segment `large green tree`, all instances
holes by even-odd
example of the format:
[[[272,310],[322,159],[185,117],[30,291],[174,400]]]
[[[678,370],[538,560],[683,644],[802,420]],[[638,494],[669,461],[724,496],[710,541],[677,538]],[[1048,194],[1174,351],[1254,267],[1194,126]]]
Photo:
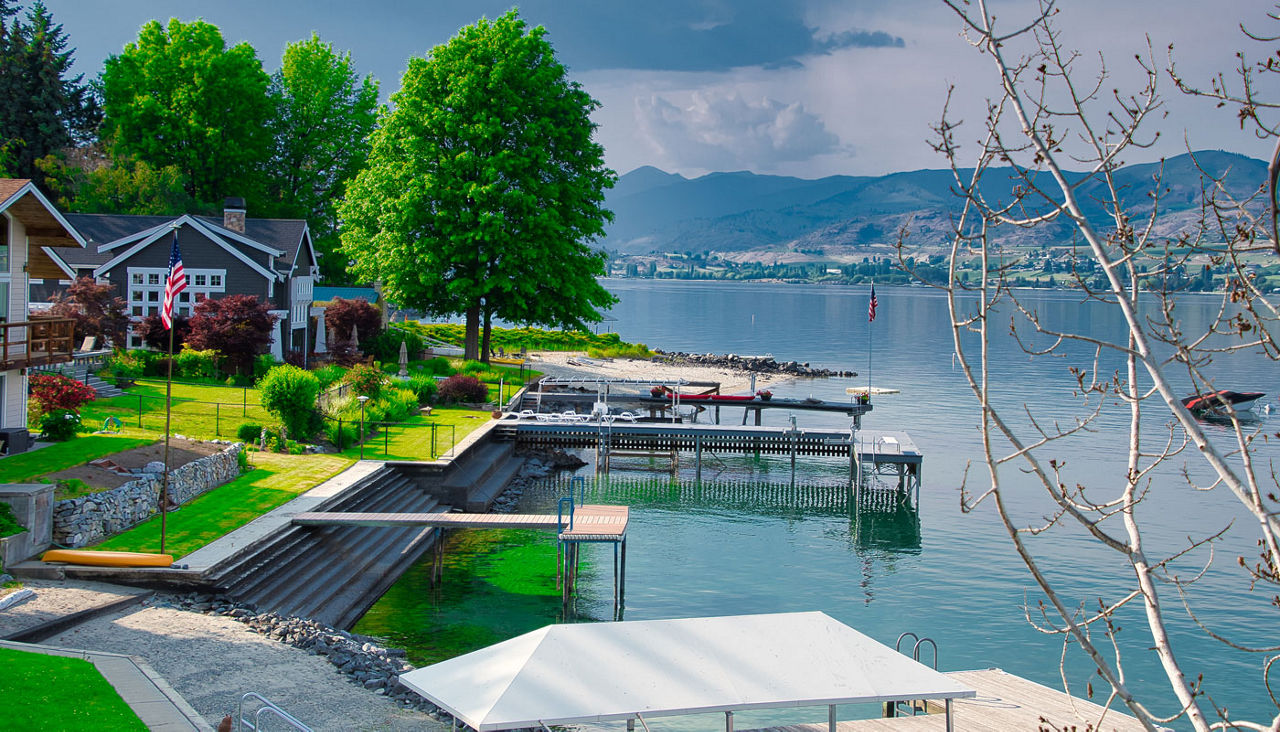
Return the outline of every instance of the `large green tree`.
[[[344,225],[341,250],[353,261],[353,273],[364,282],[382,281],[385,295],[399,305],[438,315],[465,313],[467,357],[486,356],[479,333],[492,317],[541,325],[584,327],[616,300],[594,279],[603,272],[604,255],[589,246],[612,215],[603,207],[604,193],[616,177],[603,163],[603,148],[592,139],[595,128],[589,115],[599,105],[577,83],[569,81],[541,27],[529,29],[514,10],[494,20],[482,19],[424,57],[411,59],[392,107],[380,120],[368,165],[351,184],[339,213]]]
[[[20,20],[16,4],[0,0],[0,159],[6,175],[34,179],[43,184],[48,170],[58,164],[50,157],[93,136],[100,118],[100,112],[91,90],[80,75],[69,77],[74,51],[68,47],[68,38],[44,5],[37,0]]]
[[[268,170],[269,195],[277,215],[308,219],[319,251],[325,281],[341,282],[347,279],[345,258],[333,251],[338,242],[336,202],[341,198],[346,184],[364,164],[369,152],[369,138],[377,119],[378,85],[369,75],[361,79],[355,71],[349,54],[340,54],[313,34],[310,39],[290,44],[285,50],[280,70],[271,78],[270,95],[275,108],[273,121],[274,151]]]
[[[255,209],[264,203],[263,167],[270,156],[272,106],[267,93],[269,79],[253,47],[244,42],[228,48],[218,28],[201,20],[185,23],[172,18],[166,27],[154,20],[142,27],[137,40],[126,45],[122,53],[107,59],[101,79],[104,113],[102,133],[117,161],[140,161],[159,171],[172,165],[182,173],[187,193],[206,208],[216,208],[226,196],[244,196]]]

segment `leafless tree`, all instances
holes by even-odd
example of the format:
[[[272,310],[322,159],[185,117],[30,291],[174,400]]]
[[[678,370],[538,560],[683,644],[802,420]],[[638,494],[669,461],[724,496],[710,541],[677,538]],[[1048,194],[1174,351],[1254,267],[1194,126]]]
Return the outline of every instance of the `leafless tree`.
[[[1126,157],[1153,143],[1165,113],[1158,88],[1167,85],[1239,106],[1241,123],[1280,141],[1280,125],[1267,117],[1278,108],[1258,98],[1258,77],[1278,71],[1275,52],[1258,65],[1241,58],[1234,86],[1221,76],[1202,89],[1159,62],[1152,47],[1135,57],[1142,83],[1129,94],[1112,88],[1105,60],[1069,51],[1055,24],[1055,3],[1043,0],[1032,18],[1012,29],[999,26],[984,0],[942,0],[958,15],[969,43],[989,60],[1000,91],[988,100],[976,146],[954,115],[950,97],[936,130],[935,148],[948,159],[963,206],[955,222],[947,289],[957,360],[979,405],[985,477],[967,474],[961,497],[963,511],[993,507],[1044,599],[1028,606],[1028,618],[1043,630],[1084,651],[1102,678],[1106,707],[1122,705],[1149,729],[1178,720],[1195,728],[1280,729],[1280,716],[1261,722],[1238,721],[1212,701],[1211,674],[1185,667],[1169,625],[1174,613],[1186,613],[1206,632],[1237,649],[1256,651],[1273,704],[1269,673],[1280,652],[1270,629],[1251,639],[1227,638],[1199,619],[1186,589],[1198,576],[1181,572],[1188,562],[1212,563],[1212,545],[1226,531],[1255,533],[1261,553],[1253,560],[1240,559],[1240,581],[1272,590],[1255,594],[1263,605],[1274,604],[1280,557],[1276,480],[1269,466],[1253,460],[1261,431],[1220,398],[1215,405],[1230,426],[1231,442],[1211,438],[1174,386],[1189,381],[1202,395],[1216,392],[1210,366],[1238,351],[1262,351],[1275,360],[1276,307],[1266,301],[1246,264],[1276,251],[1275,171],[1243,196],[1219,174],[1202,168],[1203,202],[1197,222],[1172,229],[1162,219],[1160,173],[1151,182],[1150,196],[1136,196],[1115,177]],[[1074,240],[1070,281],[1080,298],[1115,309],[1127,327],[1123,338],[1109,341],[1092,332],[1066,332],[1045,319],[1008,284],[1018,253],[1006,247],[1009,230],[1057,226]],[[1042,417],[1031,404],[1008,409],[992,370],[993,342],[1010,332],[1033,358],[1082,348],[1095,355],[1091,363],[1062,369],[1083,406],[1070,424]],[[1144,501],[1176,459],[1190,487],[1236,502],[1248,520],[1229,527],[1207,527],[1176,550],[1159,553],[1144,541]],[[1053,579],[1052,563],[1035,550],[1036,537],[1056,526],[1075,526],[1124,561],[1126,588],[1088,608]],[[1108,484],[1081,485],[1056,455],[1061,445],[1094,428],[1104,410],[1126,410],[1126,457]],[[1116,625],[1117,611],[1132,604],[1141,607],[1150,643],[1177,702],[1143,700],[1127,682]],[[1231,269],[1216,317],[1204,328],[1192,333],[1177,315],[1179,295],[1170,277],[1204,256]],[[1009,505],[1012,493],[1030,486],[1047,494],[1054,509],[1042,522],[1030,523]],[[993,196],[992,179],[1013,172],[1007,195]],[[977,261],[976,278],[961,277],[960,264]],[[1124,364],[1112,374],[1099,372],[1115,360]],[[1152,414],[1161,415],[1162,430],[1150,429]],[[1251,32],[1253,39],[1273,43],[1274,37]]]

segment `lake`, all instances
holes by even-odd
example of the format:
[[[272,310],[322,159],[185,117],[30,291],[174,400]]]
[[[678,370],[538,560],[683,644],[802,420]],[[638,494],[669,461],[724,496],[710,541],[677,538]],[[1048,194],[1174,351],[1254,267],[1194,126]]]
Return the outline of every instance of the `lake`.
[[[867,323],[868,288],[749,283],[606,280],[620,300],[609,325],[625,339],[665,350],[759,355],[860,372],[854,379],[800,379],[773,388],[776,395],[844,400],[846,387],[868,384],[868,347],[871,385],[899,389],[902,393],[877,397],[864,427],[908,431],[925,454],[919,515],[883,517],[698,500],[669,486],[666,474],[613,473],[616,485],[594,487],[600,501],[620,492],[632,496],[625,619],[645,619],[820,609],[886,644],[908,631],[937,640],[942,670],[996,667],[1061,689],[1062,639],[1033,629],[1023,611],[1041,598],[992,508],[962,513],[959,492],[968,464],[972,490],[984,488],[977,406],[954,359],[945,296],[928,288],[878,288],[878,319]],[[554,582],[554,543],[533,533],[471,531],[450,537],[443,587],[428,588],[424,571],[410,571],[355,628],[405,647],[418,663],[439,660],[562,619]],[[1186,593],[1198,618],[1219,634],[1253,645],[1275,645],[1277,624],[1264,587],[1251,593],[1235,558],[1256,556],[1253,536],[1242,523],[1213,544],[1217,561]],[[1206,536],[1243,516],[1226,490],[1198,491],[1189,486],[1180,468],[1199,471],[1194,456],[1175,458],[1153,475],[1148,497],[1139,508],[1149,555],[1183,549],[1189,536]],[[1163,585],[1178,657],[1191,677],[1203,672],[1210,695],[1234,715],[1269,719],[1274,712],[1260,679],[1264,656],[1231,650],[1202,632],[1183,614],[1175,587]],[[1001,384],[998,402],[1007,406],[1028,405],[1038,420],[1069,420],[1090,410],[1073,393],[1068,367],[1094,368],[1092,350],[1075,346],[1064,357],[1030,358],[1006,333],[1006,319],[992,348],[993,375]],[[1069,601],[1091,608],[1132,584],[1124,562],[1072,525],[1059,525],[1030,542]],[[1124,474],[1126,408],[1108,404],[1093,430],[1052,447],[1068,484],[1082,483],[1109,497]],[[1176,705],[1151,645],[1140,606],[1117,614],[1127,682],[1152,706],[1168,714]],[[1047,324],[1111,339],[1124,333],[1118,314],[1063,290],[1025,293]],[[791,465],[786,457],[725,456],[702,477],[757,485],[789,483]],[[1212,369],[1220,387],[1276,393],[1275,364],[1250,353],[1221,358]],[[611,612],[611,556],[603,546],[588,557],[577,612],[586,619],[609,619]],[[1039,524],[1051,507],[1042,490],[1012,466],[1003,472],[1009,506],[1025,525]],[[844,477],[841,460],[808,459],[799,467],[799,485],[837,485]],[[1084,695],[1086,682],[1103,688],[1084,655],[1071,646],[1063,663],[1074,694]],[[1190,330],[1211,318],[1220,304],[1213,296],[1190,296],[1178,304],[1181,317]],[[800,413],[800,426],[847,428],[845,416]],[[721,728],[724,720],[711,716],[659,725],[708,730]],[[1199,549],[1175,565],[1182,577],[1195,574],[1209,553]],[[534,490],[522,502],[522,510],[545,510],[555,496]],[[1168,417],[1153,413],[1143,426],[1151,437],[1167,433]],[[1260,442],[1254,458],[1276,459],[1276,442]],[[746,729],[777,717],[741,715],[736,726]],[[1107,354],[1098,371],[1110,375],[1122,362]],[[768,410],[767,423],[786,424],[784,410]],[[1224,428],[1211,427],[1215,441],[1229,439]],[[825,722],[823,708],[803,720]],[[741,417],[729,407],[725,421]]]

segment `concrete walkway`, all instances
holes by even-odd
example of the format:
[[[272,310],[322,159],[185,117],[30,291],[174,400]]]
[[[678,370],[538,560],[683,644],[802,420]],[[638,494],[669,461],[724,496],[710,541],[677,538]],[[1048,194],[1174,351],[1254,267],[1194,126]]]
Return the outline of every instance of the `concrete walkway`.
[[[147,727],[151,730],[213,732],[213,728],[158,674],[141,658],[121,654],[63,648],[42,645],[0,641],[0,647],[16,650],[66,657],[82,658],[91,662]]]

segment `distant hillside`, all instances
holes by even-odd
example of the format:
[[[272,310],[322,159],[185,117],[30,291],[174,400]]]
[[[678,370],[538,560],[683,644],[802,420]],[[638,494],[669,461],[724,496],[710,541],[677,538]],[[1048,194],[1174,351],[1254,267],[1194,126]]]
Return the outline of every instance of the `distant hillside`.
[[[608,228],[602,245],[618,253],[682,252],[854,248],[893,243],[904,226],[915,244],[942,246],[950,236],[950,223],[961,207],[952,191],[953,175],[947,170],[921,170],[876,177],[835,176],[814,180],[740,172],[714,173],[692,179],[644,166],[621,177],[606,199],[616,219]],[[1236,197],[1245,198],[1267,178],[1265,162],[1222,151],[1203,151],[1173,158],[1164,163],[1158,228],[1162,234],[1173,234],[1194,223],[1201,209],[1202,176],[1196,164],[1218,176],[1229,171],[1228,187]],[[1157,164],[1139,164],[1120,169],[1115,175],[1134,214],[1150,212]],[[1005,229],[1000,236],[1027,244],[1060,243],[1071,235],[1069,225],[1060,221],[1032,230]],[[992,201],[1008,200],[1015,185],[1010,169],[991,169],[983,181],[983,195]],[[1107,227],[1106,213],[1094,204],[1104,186],[1100,181],[1088,181],[1079,188],[1081,199],[1094,207],[1089,215],[1102,229]],[[1047,175],[1043,184],[1053,187]]]

